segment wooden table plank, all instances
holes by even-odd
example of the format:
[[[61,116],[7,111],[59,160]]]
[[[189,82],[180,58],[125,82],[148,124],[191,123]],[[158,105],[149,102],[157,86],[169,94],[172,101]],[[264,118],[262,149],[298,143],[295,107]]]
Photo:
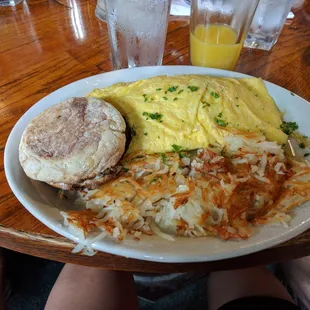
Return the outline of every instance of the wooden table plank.
[[[116,256],[105,253],[99,253],[91,258],[71,253],[73,243],[50,230],[37,220],[20,204],[12,193],[5,178],[3,162],[3,157],[6,140],[16,121],[34,104],[46,95],[67,84],[85,77],[112,70],[110,58],[110,50],[106,24],[97,20],[94,14],[96,0],[67,0],[72,9],[68,9],[54,1],[38,0],[29,0],[13,8],[0,8],[0,31],[1,37],[0,54],[0,190],[0,246],[32,255],[61,261],[112,269],[153,272],[177,272],[199,270],[207,271],[242,267],[259,264],[263,264],[310,255],[310,230],[296,238],[277,247],[239,258],[216,262],[189,264],[169,264],[145,262]],[[309,1],[305,1],[304,6],[295,11],[296,17],[284,29],[277,44],[271,52],[243,49],[236,71],[263,78],[284,87],[310,101],[309,79],[310,75],[310,8]],[[184,65],[188,64],[189,23],[187,18],[174,18],[169,24],[163,64]]]

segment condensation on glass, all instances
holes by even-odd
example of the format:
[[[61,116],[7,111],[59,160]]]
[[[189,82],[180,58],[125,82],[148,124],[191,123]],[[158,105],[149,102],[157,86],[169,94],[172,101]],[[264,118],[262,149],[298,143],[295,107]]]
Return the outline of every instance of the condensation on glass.
[[[140,66],[152,66],[161,65],[163,56],[167,30],[167,24],[170,7],[170,0],[125,0],[104,0],[105,12],[105,19],[108,24],[112,60],[114,69],[128,68]]]

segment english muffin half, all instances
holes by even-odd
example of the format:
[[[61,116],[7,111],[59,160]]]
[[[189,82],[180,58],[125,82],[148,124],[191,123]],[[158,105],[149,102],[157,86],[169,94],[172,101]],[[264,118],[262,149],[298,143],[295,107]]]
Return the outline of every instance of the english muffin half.
[[[110,104],[100,99],[79,97],[70,99],[46,109],[31,121],[26,128],[22,136],[19,148],[19,160],[27,176],[35,180],[39,180],[64,189],[85,188],[93,188],[116,176],[120,169],[117,165],[125,150],[126,136],[125,137],[126,124],[120,112]]]

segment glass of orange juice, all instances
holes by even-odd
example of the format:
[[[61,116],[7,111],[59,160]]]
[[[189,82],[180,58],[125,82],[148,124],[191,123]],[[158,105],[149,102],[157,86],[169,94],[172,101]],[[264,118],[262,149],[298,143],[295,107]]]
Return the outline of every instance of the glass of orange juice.
[[[234,70],[239,57],[245,39],[259,0],[191,0],[191,7],[190,30],[190,59],[191,65],[217,68],[229,70]]]

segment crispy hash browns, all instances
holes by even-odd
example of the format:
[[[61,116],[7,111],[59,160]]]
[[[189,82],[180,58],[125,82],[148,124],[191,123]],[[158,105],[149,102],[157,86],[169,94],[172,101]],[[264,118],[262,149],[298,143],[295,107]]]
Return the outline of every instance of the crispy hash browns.
[[[310,168],[307,163],[295,162],[285,157],[283,149],[275,142],[266,141],[265,137],[250,133],[237,135],[230,133],[225,139],[224,145],[211,145],[207,148],[193,151],[181,151],[181,147],[175,148],[176,152],[149,155],[141,154],[132,154],[122,159],[123,171],[118,178],[103,185],[97,189],[83,194],[82,200],[86,202],[86,210],[78,211],[62,212],[66,224],[86,238],[90,232],[96,232],[99,238],[110,237],[120,241],[128,234],[132,234],[138,241],[141,234],[156,235],[172,241],[174,235],[187,237],[214,236],[224,239],[233,239],[248,238],[252,235],[254,226],[270,223],[287,225],[293,214],[292,209],[310,200]]]

